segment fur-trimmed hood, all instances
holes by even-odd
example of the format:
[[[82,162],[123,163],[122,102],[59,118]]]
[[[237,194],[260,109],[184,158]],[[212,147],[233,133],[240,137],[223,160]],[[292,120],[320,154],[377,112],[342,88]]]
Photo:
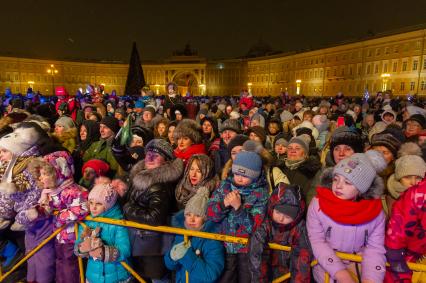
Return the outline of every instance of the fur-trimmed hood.
[[[133,166],[130,175],[130,179],[132,186],[134,190],[145,190],[156,184],[175,182],[179,180],[183,173],[184,169],[184,165],[182,159],[175,159],[175,160],[167,162],[163,165],[157,168],[148,170],[145,167],[144,160],[140,161]]]
[[[52,134],[52,135],[55,139],[61,143],[62,143],[66,141],[71,139],[76,141],[78,132],[77,128],[71,128],[67,130],[66,130],[59,136],[55,133]]]
[[[383,195],[384,191],[384,184],[383,179],[379,176],[377,174],[373,182],[368,190],[364,193],[360,195],[361,200],[362,199],[377,199],[381,197]],[[334,167],[330,167],[325,169],[324,169],[320,177],[320,182],[319,184],[321,187],[328,188],[331,190],[333,178],[333,173]]]

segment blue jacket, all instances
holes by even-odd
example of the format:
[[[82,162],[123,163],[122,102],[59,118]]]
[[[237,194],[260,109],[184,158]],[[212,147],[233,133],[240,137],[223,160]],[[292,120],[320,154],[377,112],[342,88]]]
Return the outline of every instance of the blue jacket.
[[[126,280],[131,276],[119,262],[124,261],[128,263],[128,259],[131,255],[131,249],[128,231],[126,227],[89,221],[86,221],[87,226],[93,229],[101,226],[100,237],[105,245],[116,247],[119,251],[119,258],[114,262],[110,262],[96,261],[89,257],[86,274],[87,280],[91,283],[115,283]],[[115,204],[113,207],[99,216],[100,217],[115,219],[123,219],[123,214],[118,204]],[[79,231],[79,236],[76,245],[78,245],[81,241],[80,236],[84,229],[80,226]]]
[[[170,270],[176,271],[176,283],[185,283],[185,272],[189,271],[189,282],[204,283],[212,283],[217,281],[221,275],[224,267],[224,249],[222,243],[218,241],[211,240],[195,237],[190,238],[191,246],[182,259],[175,261],[171,259],[169,250],[164,256],[166,267]],[[182,228],[184,227],[184,215],[182,211],[175,215],[173,225]],[[209,221],[204,224],[203,232],[214,232],[216,224]],[[177,235],[173,244],[177,244],[183,242],[184,238],[182,235]]]

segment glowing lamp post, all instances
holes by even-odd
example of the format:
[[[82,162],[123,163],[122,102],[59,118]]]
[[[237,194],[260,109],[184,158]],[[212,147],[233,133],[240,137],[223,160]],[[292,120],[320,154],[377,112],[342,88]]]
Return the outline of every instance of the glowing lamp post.
[[[156,95],[159,95],[159,91],[160,85],[158,84],[155,85]]]
[[[386,91],[387,89],[387,83],[390,77],[390,74],[386,73],[385,73],[381,75],[382,81],[382,91]]]
[[[35,81],[29,81],[27,82],[30,88],[33,88],[34,82]]]
[[[300,95],[301,83],[302,82],[299,78],[297,81],[296,79],[296,94],[299,95]]]
[[[206,85],[204,84],[200,84],[199,86],[200,90],[200,94],[203,96],[205,93],[206,89]]]
[[[251,94],[252,92],[252,83],[250,82],[247,83],[248,89],[248,93]]]
[[[47,73],[51,75],[52,77],[52,97],[54,94],[54,77],[57,73],[58,75],[58,71],[52,63],[50,66],[51,67],[47,69]]]

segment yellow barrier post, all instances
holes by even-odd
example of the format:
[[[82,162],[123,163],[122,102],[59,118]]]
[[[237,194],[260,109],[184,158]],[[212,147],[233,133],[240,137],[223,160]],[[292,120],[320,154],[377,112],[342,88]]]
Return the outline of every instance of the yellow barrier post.
[[[36,247],[32,250],[16,264],[7,272],[1,277],[0,282],[1,282],[8,276],[12,273],[20,266],[26,261],[30,258],[46,244],[51,240],[64,229],[64,226],[63,226],[54,231],[51,235],[44,240]]]
[[[81,257],[78,257],[78,262],[80,277],[80,283],[85,283],[84,276],[84,272],[83,261]],[[78,224],[76,221],[74,224],[74,230],[76,238],[76,241],[78,238]]]
[[[329,273],[325,272],[324,277],[324,283],[329,283],[330,279],[330,277]]]
[[[189,273],[186,269],[185,271],[185,282],[188,283],[189,283]],[[184,245],[187,246],[188,244],[188,242],[189,240],[187,235],[185,235],[184,238]]]

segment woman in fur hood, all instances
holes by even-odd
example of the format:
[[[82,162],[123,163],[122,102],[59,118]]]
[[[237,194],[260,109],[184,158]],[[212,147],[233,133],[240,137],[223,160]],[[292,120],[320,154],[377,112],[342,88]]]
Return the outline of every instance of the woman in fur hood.
[[[175,157],[183,160],[184,164],[186,165],[191,156],[195,154],[207,154],[206,151],[205,144],[203,143],[201,127],[195,121],[188,119],[183,119],[177,126],[174,131],[174,139],[178,147],[174,151]]]
[[[317,189],[317,194],[309,206],[307,217],[307,224],[308,234],[314,255],[319,264],[313,268],[313,274],[316,282],[324,282],[324,272],[330,273],[331,281],[346,282],[383,282],[386,262],[384,245],[385,227],[385,217],[381,204],[380,198],[383,192],[384,186],[382,178],[376,174],[386,168],[386,163],[381,153],[371,150],[364,154],[357,153],[341,161],[334,167],[324,172],[321,185]],[[363,258],[361,264],[343,261],[336,255],[336,251],[354,254],[362,254]]]
[[[75,125],[73,120],[69,117],[65,116],[61,116],[55,123],[55,130],[52,137],[56,138],[63,147],[69,151],[67,152],[73,153],[76,148],[77,144],[76,145],[77,139],[77,129]]]
[[[174,192],[176,185],[182,175],[184,167],[182,159],[174,159],[172,145],[161,139],[153,139],[145,146],[145,159],[135,164],[130,173],[130,179],[131,187],[127,197],[127,201],[123,208],[126,219],[139,223],[157,226],[163,225],[168,226],[171,214],[175,211],[174,198],[175,200]],[[163,279],[167,274],[167,270],[164,264],[163,256],[169,247],[164,243],[164,236],[160,233],[143,230],[130,229],[130,234],[135,270],[144,277],[155,279]]]
[[[202,154],[197,154],[192,156],[189,160],[187,165],[183,176],[176,188],[176,192],[175,193],[178,206],[179,209],[184,209],[188,200],[194,196],[201,187],[206,187],[211,194],[216,188],[219,184],[219,179],[214,173],[214,164],[211,158],[206,155]]]

